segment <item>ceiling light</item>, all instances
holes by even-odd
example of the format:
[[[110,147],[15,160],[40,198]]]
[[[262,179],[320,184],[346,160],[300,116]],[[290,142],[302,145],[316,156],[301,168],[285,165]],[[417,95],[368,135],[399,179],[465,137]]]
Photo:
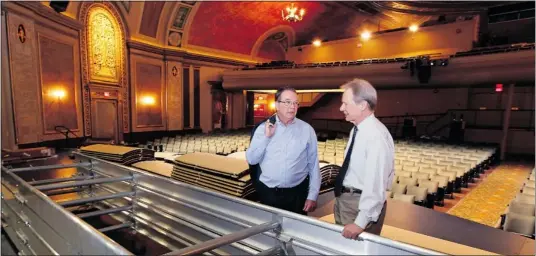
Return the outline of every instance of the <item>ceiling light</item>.
[[[313,45],[317,47],[321,46],[321,41],[319,40],[314,40],[313,43]]]
[[[291,6],[288,7],[281,11],[283,20],[294,22],[300,21],[302,20],[305,13],[305,9],[301,8],[298,14],[298,8],[294,6],[294,3],[292,3]]]
[[[411,25],[409,28],[410,31],[413,32],[417,32],[419,28],[418,26],[414,24],[415,25]]]
[[[361,37],[363,40],[367,40],[370,39],[371,35],[371,33],[367,31],[366,31],[362,33],[361,32]]]

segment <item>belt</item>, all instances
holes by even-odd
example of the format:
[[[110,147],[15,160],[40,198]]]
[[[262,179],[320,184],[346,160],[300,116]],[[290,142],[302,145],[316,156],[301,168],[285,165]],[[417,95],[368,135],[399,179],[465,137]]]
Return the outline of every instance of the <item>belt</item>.
[[[360,194],[363,192],[361,191],[363,190],[349,187],[343,187],[342,192],[343,193],[353,193]]]

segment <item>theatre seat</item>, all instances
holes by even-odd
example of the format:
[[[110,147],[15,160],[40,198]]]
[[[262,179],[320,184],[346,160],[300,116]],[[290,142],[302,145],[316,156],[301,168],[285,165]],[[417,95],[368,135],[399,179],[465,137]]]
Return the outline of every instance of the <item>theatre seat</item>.
[[[508,207],[506,213],[514,213],[527,216],[535,216],[535,204],[529,204],[513,200]]]
[[[419,180],[419,187],[426,188],[428,191],[426,206],[433,209],[433,207],[435,203],[438,199],[437,190],[438,192],[438,183],[437,181]]]
[[[413,204],[415,200],[415,196],[413,195],[399,194],[395,193],[394,195],[393,193],[393,199],[396,200]]]
[[[427,198],[428,193],[428,189],[424,187],[410,186],[408,186],[406,194],[409,195],[413,195],[415,196],[414,201],[417,204],[422,206],[426,206],[425,205]]]
[[[408,171],[398,171],[397,170],[396,175],[400,177],[405,177],[410,178],[412,177],[412,173]]]
[[[418,172],[419,170],[419,166],[411,165],[404,165],[403,168],[404,171],[411,172]]]
[[[412,176],[418,180],[418,181],[423,180],[429,180],[430,176],[430,174],[426,173],[419,172],[419,173],[412,174],[414,175]]]
[[[506,216],[505,223],[503,227],[503,230],[520,234],[529,237],[533,238],[535,231],[535,216],[525,216],[520,214],[509,212]]]
[[[399,177],[399,184],[406,185],[409,187],[410,186],[416,186],[417,184],[417,179],[415,178],[403,177]]]
[[[534,205],[535,203],[535,196],[526,194],[518,193],[516,196],[516,198],[514,200],[521,203],[532,204]]]
[[[406,193],[407,185],[403,184],[393,184],[391,188],[391,190],[393,193],[394,194],[404,194]]]

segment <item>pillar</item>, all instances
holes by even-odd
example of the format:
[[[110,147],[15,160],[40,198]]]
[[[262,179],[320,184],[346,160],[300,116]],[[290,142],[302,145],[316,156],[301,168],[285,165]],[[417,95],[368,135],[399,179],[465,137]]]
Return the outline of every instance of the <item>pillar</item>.
[[[501,160],[504,160],[507,147],[507,138],[510,122],[512,104],[514,92],[515,84],[510,84],[508,88],[508,96],[507,101],[506,108],[503,114],[503,134],[501,142],[501,149],[500,156]]]
[[[14,114],[13,110],[12,89],[10,71],[10,67],[7,36],[7,23],[6,12],[2,10],[1,15],[1,48],[2,53],[1,60],[1,109],[2,116],[1,135],[1,145],[2,149],[14,150],[17,149],[15,131]]]

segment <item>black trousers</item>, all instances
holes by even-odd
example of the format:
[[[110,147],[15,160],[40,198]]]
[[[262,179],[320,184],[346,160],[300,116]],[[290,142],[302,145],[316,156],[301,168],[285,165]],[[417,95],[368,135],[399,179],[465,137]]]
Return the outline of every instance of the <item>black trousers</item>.
[[[309,179],[308,176],[305,180],[298,185],[292,188],[271,188],[267,186],[261,181],[257,181],[257,192],[260,202],[263,204],[285,210],[293,212],[300,214],[307,215],[307,213],[303,210],[305,203],[307,199],[309,183]]]

